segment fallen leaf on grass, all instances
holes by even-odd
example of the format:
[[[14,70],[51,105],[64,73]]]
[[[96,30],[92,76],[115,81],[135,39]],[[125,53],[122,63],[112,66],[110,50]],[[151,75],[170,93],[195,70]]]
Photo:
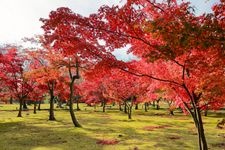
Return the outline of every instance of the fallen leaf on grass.
[[[99,140],[95,143],[102,145],[114,145],[118,143],[119,143],[119,141],[115,139],[108,139],[106,140]]]
[[[182,139],[180,138],[182,137],[177,136],[169,136],[168,138],[172,140]]]
[[[149,131],[152,131],[156,129],[162,129],[167,128],[172,126],[169,125],[162,125],[158,126],[147,126],[142,129]]]

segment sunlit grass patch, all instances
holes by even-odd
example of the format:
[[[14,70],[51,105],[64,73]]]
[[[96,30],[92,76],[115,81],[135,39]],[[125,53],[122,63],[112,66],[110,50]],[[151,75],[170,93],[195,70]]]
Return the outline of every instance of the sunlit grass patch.
[[[126,114],[117,110],[107,110],[104,114],[101,110],[101,108],[86,107],[86,105],[81,106],[82,111],[75,112],[77,117],[83,128],[74,128],[68,110],[57,109],[55,112],[56,121],[48,121],[48,111],[44,110],[38,111],[37,114],[33,114],[32,109],[23,113],[23,118],[16,118],[17,111],[9,110],[17,105],[0,107],[0,149],[11,150],[91,150],[132,150],[136,149],[141,150],[153,150],[157,149],[164,150],[183,150],[198,149],[198,139],[194,125],[190,116],[186,116],[178,112],[173,116],[169,116],[164,109],[158,110],[151,109],[148,113],[143,110],[133,110],[133,120],[128,120]],[[221,150],[222,143],[225,143],[225,131],[216,128],[216,124],[222,117],[215,115],[213,111],[208,117],[203,117],[206,135],[209,144],[209,148],[215,150]],[[145,130],[146,127],[152,127],[154,130]],[[48,105],[44,104],[42,108],[48,108]],[[102,140],[105,144],[98,144]],[[115,140],[117,144],[113,144],[112,140]],[[154,115],[158,112],[159,115]]]

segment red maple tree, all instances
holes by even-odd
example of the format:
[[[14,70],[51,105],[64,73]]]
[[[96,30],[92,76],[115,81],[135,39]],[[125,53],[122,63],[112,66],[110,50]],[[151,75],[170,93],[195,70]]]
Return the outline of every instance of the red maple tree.
[[[6,89],[7,95],[9,95],[13,98],[19,101],[19,108],[18,117],[22,117],[22,106],[25,105],[25,101],[28,97],[28,95],[32,92],[34,84],[25,77],[25,73],[27,72],[26,63],[27,59],[25,55],[22,55],[19,51],[17,47],[12,48],[12,47],[7,48],[6,46],[6,51],[2,54],[1,69],[1,79],[4,84]]]
[[[87,28],[93,32],[91,36],[104,41],[105,45],[108,49],[112,50],[130,45],[129,51],[145,60],[147,62],[153,62],[148,64],[158,66],[149,75],[142,72],[137,73],[134,69],[121,68],[125,71],[137,76],[146,77],[163,82],[172,89],[177,91],[169,93],[174,95],[191,115],[195,123],[199,136],[199,143],[200,149],[207,150],[207,145],[202,122],[201,112],[206,105],[215,106],[223,106],[224,102],[223,94],[224,92],[224,44],[224,0],[213,7],[213,13],[196,16],[189,5],[190,3],[183,2],[179,4],[175,1],[166,1],[160,2],[145,0],[129,0],[126,4],[121,7],[117,6],[102,6],[97,14],[93,14],[88,18],[81,18],[78,24]],[[161,68],[162,65],[166,67]]]

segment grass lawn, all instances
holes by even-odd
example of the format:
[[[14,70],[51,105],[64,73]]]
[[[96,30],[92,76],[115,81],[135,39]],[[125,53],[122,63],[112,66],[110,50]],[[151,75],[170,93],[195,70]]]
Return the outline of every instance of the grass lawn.
[[[17,118],[17,112],[16,108],[19,105],[8,105],[0,104],[0,149],[3,150],[198,150],[198,142],[194,124],[191,118],[175,111],[175,116],[166,115],[168,113],[165,109],[157,110],[152,109],[145,113],[144,110],[133,110],[133,120],[127,120],[127,115],[122,112],[120,112],[114,108],[108,109],[105,113],[101,112],[101,108],[96,109],[82,105],[82,111],[76,112],[79,122],[82,124],[83,128],[74,128],[70,119],[70,115],[68,110],[56,109],[55,113],[56,121],[48,121],[48,110],[37,111],[37,114],[33,114],[32,110],[23,112],[23,118]],[[215,128],[218,121],[225,117],[225,112],[222,111],[218,113],[210,112],[208,117],[203,117],[204,125],[207,139],[210,150],[221,150],[225,149],[225,130]],[[47,108],[47,103],[41,106]]]

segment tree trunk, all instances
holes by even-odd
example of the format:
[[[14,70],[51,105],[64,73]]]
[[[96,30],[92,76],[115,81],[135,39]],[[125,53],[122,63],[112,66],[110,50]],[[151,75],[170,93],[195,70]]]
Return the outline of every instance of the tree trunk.
[[[208,114],[208,106],[206,104],[206,108],[204,112],[204,116],[207,116]]]
[[[135,105],[135,110],[138,110],[138,104]]]
[[[189,96],[191,101],[190,100],[192,107],[192,109],[188,107],[187,103],[184,102],[185,105],[187,109],[190,113],[194,121],[198,134],[199,149],[202,150],[208,150],[207,142],[206,139],[204,131],[203,123],[202,120],[201,111],[198,105],[198,103],[202,93],[201,93],[197,95],[193,92],[192,93],[192,94],[189,92],[185,84],[183,86]]]
[[[14,98],[10,97],[10,104],[13,104],[13,99]]]
[[[130,107],[128,110],[128,119],[132,119],[131,113],[132,115],[132,109]]]
[[[205,136],[203,125],[201,115],[198,119],[198,115],[199,116],[197,111],[196,110],[197,114],[195,115],[194,115],[193,119],[195,123],[198,135],[199,150],[208,150],[208,148]]]
[[[144,104],[145,108],[145,112],[149,111],[148,110],[148,103],[146,101]]]
[[[49,116],[49,120],[53,121],[56,120],[54,114],[54,99],[53,90],[51,90],[50,94],[51,92],[50,99],[50,103]]]
[[[37,103],[38,102],[34,101],[34,108],[33,113],[36,114],[36,109]]]
[[[171,115],[175,115],[174,114],[173,110],[169,110],[169,114]]]
[[[22,117],[22,110],[23,100],[21,98],[19,101],[19,111],[17,117]]]
[[[23,100],[23,110],[27,110],[28,108],[26,102],[26,100]]]
[[[103,109],[103,112],[105,112],[106,103],[104,99],[102,102],[103,107],[102,105]]]
[[[79,98],[77,96],[76,101],[77,111],[80,111],[79,104]]]
[[[207,142],[206,139],[204,131],[203,123],[201,113],[201,111],[198,105],[199,100],[201,96],[201,93],[197,95],[193,92],[192,91],[193,99],[192,103],[193,107],[194,115],[192,115],[194,119],[195,123],[196,121],[197,132],[198,130],[199,142],[199,146],[200,150],[208,150]]]
[[[130,99],[130,103],[127,103],[128,115],[128,119],[132,119],[132,115],[131,117],[133,104],[134,97],[131,97]]]
[[[198,134],[199,134],[201,138],[202,150],[208,150],[207,142],[206,139],[205,135],[204,130],[202,119],[201,113],[199,108],[197,108],[197,113],[198,121],[199,129]]]
[[[64,108],[62,106],[62,102],[59,98],[57,102],[57,107],[60,108]]]
[[[208,115],[208,111],[207,108],[204,112],[204,116],[207,116]]]
[[[155,107],[155,102],[154,100],[152,106]]]
[[[73,103],[74,102],[70,101],[69,108],[72,121],[75,127],[81,127],[81,126],[76,118],[73,108]]]
[[[157,102],[156,105],[156,110],[159,110],[160,107],[159,104],[160,99],[155,102]]]
[[[72,121],[75,127],[81,127],[81,126],[76,118],[73,108],[73,99],[74,95],[73,97],[74,89],[74,84],[75,78],[73,77],[71,82],[70,85],[70,92],[69,105],[70,113]]]
[[[100,107],[103,107],[103,101],[101,101],[101,103]]]
[[[131,104],[127,104],[128,115],[128,119],[132,119],[132,107],[133,105],[131,101]]]
[[[127,113],[127,102],[125,100],[124,105],[124,113]]]
[[[119,103],[119,110],[122,111],[123,111],[121,105],[121,103]]]
[[[40,112],[41,108],[41,100],[39,100],[38,103],[38,109]]]

